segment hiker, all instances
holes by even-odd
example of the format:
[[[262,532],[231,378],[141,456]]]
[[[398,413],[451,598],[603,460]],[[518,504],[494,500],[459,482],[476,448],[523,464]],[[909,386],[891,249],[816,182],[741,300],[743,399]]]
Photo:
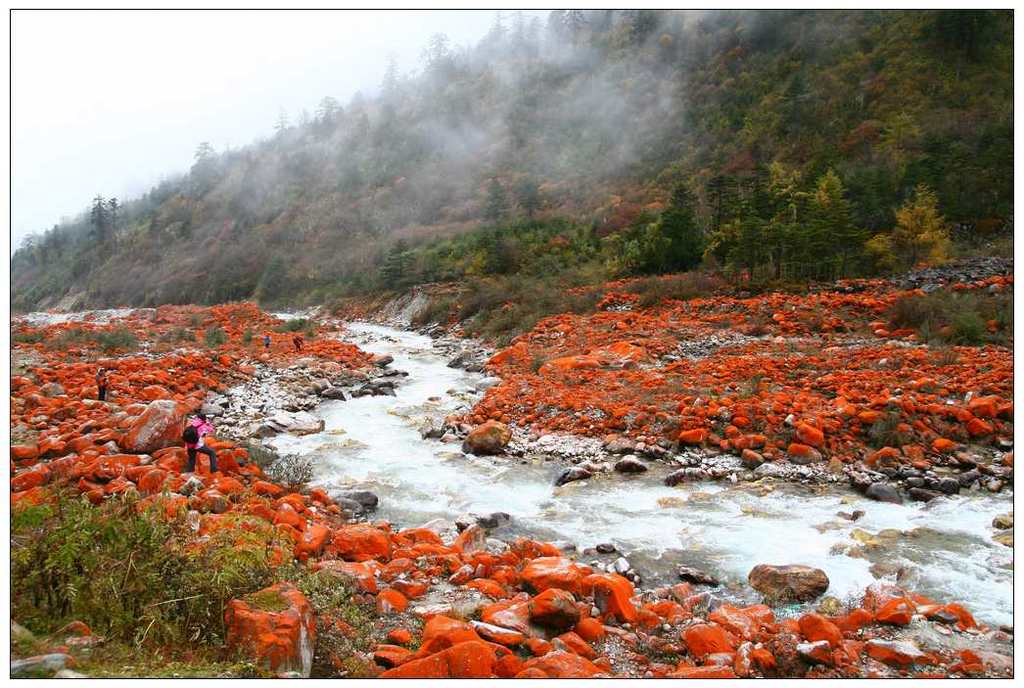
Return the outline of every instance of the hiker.
[[[200,412],[193,418],[185,429],[183,436],[188,454],[187,473],[195,472],[197,452],[207,455],[210,460],[210,474],[217,472],[216,455],[213,449],[205,446],[204,436],[213,432],[214,428],[207,418],[205,414]]]
[[[300,334],[295,334],[293,337],[293,343],[295,347],[296,351],[302,352],[303,336]]]
[[[96,374],[96,384],[98,391],[98,399],[101,401],[106,401],[106,396],[108,383],[107,372],[103,367],[98,367]]]
[[[269,334],[270,333],[265,333],[264,337],[263,338],[263,342],[265,349],[265,350],[269,351],[271,344],[271,338]]]

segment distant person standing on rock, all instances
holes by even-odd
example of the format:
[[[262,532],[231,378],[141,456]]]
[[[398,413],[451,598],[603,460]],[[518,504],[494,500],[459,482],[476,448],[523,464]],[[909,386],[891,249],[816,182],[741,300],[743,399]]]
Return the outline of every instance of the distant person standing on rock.
[[[106,401],[106,396],[108,383],[107,372],[103,367],[99,367],[96,373],[96,384],[98,391],[98,399],[101,401]]]
[[[214,432],[214,427],[207,419],[206,415],[200,412],[193,418],[185,429],[183,436],[188,454],[187,473],[194,473],[197,453],[202,453],[208,456],[210,460],[210,474],[217,472],[216,455],[213,449],[205,446],[204,439],[205,435]]]
[[[300,334],[295,334],[293,337],[293,343],[296,351],[302,352],[303,336]]]
[[[265,350],[269,351],[271,343],[271,338],[269,334],[270,333],[265,333],[264,337],[263,338],[263,345],[264,343]]]

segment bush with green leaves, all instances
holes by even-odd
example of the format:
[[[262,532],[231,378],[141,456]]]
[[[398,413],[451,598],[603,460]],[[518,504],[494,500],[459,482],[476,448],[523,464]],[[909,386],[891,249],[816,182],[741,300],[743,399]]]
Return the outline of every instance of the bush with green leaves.
[[[224,344],[228,341],[228,336],[224,330],[218,326],[213,326],[205,330],[204,339],[207,347],[213,348],[218,347]]]
[[[58,494],[54,503],[13,508],[11,526],[11,570],[12,616],[35,633],[49,634],[75,618],[86,622],[100,635],[127,643],[221,643],[224,636],[224,609],[229,600],[257,591],[292,573],[275,563],[275,547],[291,547],[270,524],[251,516],[224,516],[236,526],[218,530],[201,546],[189,546],[196,539],[183,514],[169,520],[156,509],[139,511],[136,497],[117,496],[95,507],[73,490]]]

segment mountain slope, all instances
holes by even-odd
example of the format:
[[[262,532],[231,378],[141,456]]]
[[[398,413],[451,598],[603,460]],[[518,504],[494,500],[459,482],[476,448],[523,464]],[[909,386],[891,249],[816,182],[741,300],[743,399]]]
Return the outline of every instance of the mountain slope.
[[[734,12],[553,12],[545,26],[516,17],[497,25],[471,50],[453,51],[441,35],[430,40],[420,73],[408,77],[389,69],[378,96],[341,105],[326,97],[313,116],[293,125],[280,121],[274,136],[241,149],[219,153],[200,145],[191,171],[115,208],[106,203],[29,241],[13,258],[14,308],[52,307],[61,298],[84,305],[210,303],[253,297],[269,303],[321,300],[348,293],[379,290],[439,277],[435,272],[399,259],[407,248],[485,228],[500,238],[508,227],[528,224],[566,242],[581,229],[599,237],[643,227],[668,206],[673,188],[684,187],[704,241],[747,213],[773,167],[786,170],[806,196],[830,169],[841,179],[854,223],[868,234],[887,231],[894,223],[893,211],[922,183],[934,189],[945,219],[984,231],[1012,216],[1012,15],[1008,12],[822,12],[798,11]],[[486,272],[479,264],[440,277]],[[553,258],[548,272],[564,264]]]

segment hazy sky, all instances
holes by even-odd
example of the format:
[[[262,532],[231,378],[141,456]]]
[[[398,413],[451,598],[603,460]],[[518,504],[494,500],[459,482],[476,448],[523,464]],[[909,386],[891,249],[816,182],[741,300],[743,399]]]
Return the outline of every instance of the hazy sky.
[[[372,11],[14,11],[12,18],[13,198],[12,250],[27,234],[47,229],[64,217],[83,211],[97,193],[126,199],[141,194],[166,174],[188,170],[198,142],[210,141],[219,151],[228,145],[238,147],[270,134],[282,106],[293,121],[304,107],[312,113],[322,96],[332,95],[345,105],[355,91],[373,92],[380,83],[389,53],[395,55],[402,73],[418,68],[420,54],[431,34],[444,31],[456,45],[476,43],[493,23],[495,11]]]

